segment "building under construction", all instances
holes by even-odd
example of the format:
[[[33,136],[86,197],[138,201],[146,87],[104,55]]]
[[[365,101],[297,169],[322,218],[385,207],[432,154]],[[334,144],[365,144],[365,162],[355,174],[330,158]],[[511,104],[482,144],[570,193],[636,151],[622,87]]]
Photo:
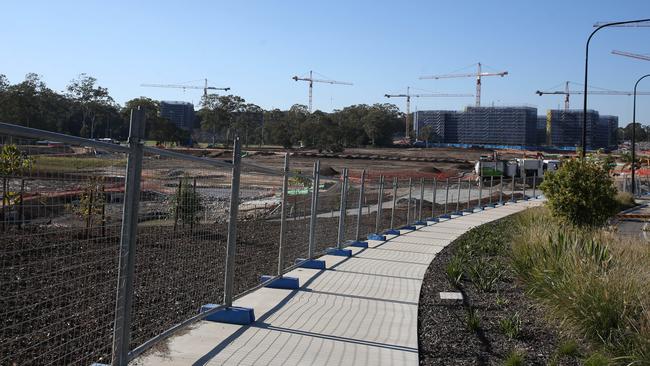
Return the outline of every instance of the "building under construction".
[[[530,107],[468,107],[463,111],[448,111],[440,110],[416,112],[414,116],[416,135],[421,136],[420,132],[428,126],[430,132],[429,140],[433,142],[459,144],[533,145],[537,145],[537,109]]]
[[[414,126],[417,137],[436,143],[474,145],[499,145],[532,147],[541,146],[564,148],[579,146],[581,141],[582,123],[582,111],[572,110],[549,110],[546,116],[538,116],[536,107],[468,107],[462,111],[450,111],[442,110],[420,111],[414,113]],[[597,111],[589,110],[587,117],[587,145],[589,149],[606,148],[616,145],[616,131],[618,127],[618,118],[614,116],[599,116]]]
[[[558,109],[554,110],[548,110],[546,118],[546,145],[562,147],[565,146],[577,146],[581,145],[583,118],[584,114],[582,110],[573,110]],[[618,117],[606,115],[600,116],[598,112],[594,110],[587,110],[587,116],[586,143],[588,149],[608,148],[616,145],[616,131],[618,127]]]

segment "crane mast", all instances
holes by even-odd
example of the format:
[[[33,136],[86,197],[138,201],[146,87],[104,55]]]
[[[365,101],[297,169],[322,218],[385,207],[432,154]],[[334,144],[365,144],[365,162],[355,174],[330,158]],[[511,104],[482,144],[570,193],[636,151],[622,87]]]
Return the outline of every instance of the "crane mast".
[[[411,116],[410,113],[410,106],[411,98],[428,97],[471,97],[471,94],[460,94],[438,93],[414,94],[410,94],[410,87],[407,87],[407,94],[385,94],[386,98],[406,98],[406,111],[405,134],[405,139],[408,139],[410,130],[409,128],[411,124],[410,121]]]
[[[332,80],[320,79],[313,79],[313,71],[310,70],[309,77],[304,78],[296,76],[291,77],[295,81],[307,81],[309,88],[309,102],[308,109],[310,114],[312,112],[313,90],[313,83],[316,82],[332,84],[349,85],[353,85],[352,83]]]

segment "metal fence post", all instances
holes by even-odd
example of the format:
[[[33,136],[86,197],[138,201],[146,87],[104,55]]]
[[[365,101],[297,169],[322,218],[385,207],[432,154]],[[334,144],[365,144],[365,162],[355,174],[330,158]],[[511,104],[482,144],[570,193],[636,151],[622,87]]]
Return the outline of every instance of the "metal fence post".
[[[397,177],[393,177],[393,195],[392,210],[391,215],[390,228],[393,229],[394,227],[394,222],[396,210],[397,193],[397,189],[398,181]]]
[[[358,213],[356,223],[355,241],[360,241],[360,232],[361,220],[363,212],[363,203],[365,188],[365,181],[366,171],[365,168],[362,172],[361,176],[359,196],[358,207]]]
[[[499,204],[503,204],[503,175],[501,175],[500,178],[500,185],[499,200]]]
[[[341,190],[339,217],[338,227],[337,246],[338,250],[343,248],[345,223],[346,207],[347,188],[348,176],[348,169],[344,167],[343,172],[343,178]]]
[[[284,267],[284,247],[286,240],[286,228],[287,224],[286,220],[286,216],[288,185],[289,163],[289,154],[285,153],[283,172],[282,195],[281,217],[280,228],[280,239],[278,253],[278,268],[277,275],[281,277]]]
[[[380,177],[380,184],[378,194],[377,212],[376,216],[375,229],[375,233],[379,234],[382,216],[383,202],[383,193],[384,177],[382,174]]]
[[[489,205],[491,206],[493,201],[492,192],[493,188],[494,176],[491,176],[490,178],[489,195]]]
[[[310,225],[309,238],[308,255],[308,259],[314,259],[315,245],[315,230],[318,212],[319,181],[320,177],[320,160],[318,160],[314,163],[313,176],[313,185],[311,207]]]
[[[406,225],[409,225],[411,220],[411,216],[410,214],[412,194],[412,178],[409,178],[408,185],[409,190],[408,192],[407,211],[406,221]]]
[[[233,151],[233,164],[231,182],[230,210],[229,215],[227,243],[226,256],[226,265],[224,289],[224,303],[226,307],[232,307],[233,295],[234,270],[236,249],[237,231],[237,224],[239,204],[240,179],[241,167],[241,147],[239,137],[235,137]]]
[[[471,200],[471,178],[468,178],[468,196],[467,209],[470,210]]]
[[[535,175],[537,174],[533,175],[533,198],[537,198],[536,191],[536,181],[537,175]]]
[[[437,182],[436,178],[433,179],[432,202],[432,218],[434,218],[436,216],[435,211],[436,200],[437,190]]]
[[[456,212],[457,214],[460,210],[460,201],[461,189],[461,185],[462,181],[460,177],[458,179],[458,192],[457,197]]]
[[[515,193],[515,185],[516,177],[514,176],[512,177],[511,190],[511,195],[512,193],[511,200],[512,202],[516,202]]]
[[[523,200],[526,200],[526,190],[527,178],[526,171],[524,168],[522,177],[523,185]]]
[[[128,154],[125,183],[125,194],[123,204],[122,223],[121,232],[116,305],[114,325],[112,357],[112,364],[118,366],[127,366],[129,359],[129,346],[131,339],[131,314],[133,299],[133,287],[138,217],[143,153],[143,145],[142,140],[144,136],[145,118],[145,110],[142,106],[131,110],[130,129],[128,144],[130,150]]]
[[[480,175],[479,177],[478,184],[479,191],[478,200],[478,207],[481,208],[482,208],[482,195],[483,179]]]
[[[448,210],[448,206],[449,190],[449,184],[450,182],[448,177],[446,180],[446,192],[445,203],[444,214],[447,214]]]
[[[421,178],[420,183],[420,196],[418,210],[418,221],[422,221],[422,210],[423,206],[424,186],[424,178]]]

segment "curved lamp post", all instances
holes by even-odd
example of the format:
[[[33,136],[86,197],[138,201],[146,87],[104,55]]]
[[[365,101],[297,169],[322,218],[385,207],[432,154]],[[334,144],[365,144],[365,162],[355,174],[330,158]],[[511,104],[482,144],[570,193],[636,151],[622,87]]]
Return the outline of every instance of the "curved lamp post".
[[[650,19],[638,19],[640,20],[635,20],[616,22],[606,23],[598,26],[589,36],[586,44],[585,59],[584,87],[583,112],[582,138],[581,143],[582,150],[581,153],[581,157],[584,159],[586,155],[586,140],[587,118],[587,109],[588,69],[589,47],[590,41],[593,36],[597,32],[601,29],[606,27],[637,23],[650,22]]]
[[[635,189],[635,167],[636,133],[636,103],[637,87],[640,81],[647,77],[650,77],[650,74],[646,74],[639,78],[635,84],[634,88],[633,101],[633,110],[632,133],[632,151],[631,158],[632,156],[631,171],[631,188],[632,194],[634,197],[636,192]]]

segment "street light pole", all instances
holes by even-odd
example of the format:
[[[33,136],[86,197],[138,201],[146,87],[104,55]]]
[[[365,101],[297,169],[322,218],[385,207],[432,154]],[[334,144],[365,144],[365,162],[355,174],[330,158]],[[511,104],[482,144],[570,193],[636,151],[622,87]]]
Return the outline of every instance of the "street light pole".
[[[582,149],[581,154],[581,158],[584,159],[586,155],[586,140],[587,118],[587,112],[588,84],[588,69],[589,49],[589,45],[592,38],[596,32],[605,27],[621,25],[635,23],[650,22],[650,19],[639,19],[641,20],[636,20],[616,22],[606,23],[599,26],[592,32],[588,38],[585,49],[585,59],[584,82],[583,109],[583,117],[582,134],[581,147]]]
[[[635,191],[635,161],[636,139],[636,132],[635,134],[636,126],[636,103],[637,87],[640,81],[645,78],[650,76],[650,74],[646,74],[638,79],[634,86],[633,103],[633,111],[632,134],[632,152],[631,156],[632,158],[631,169],[631,173],[632,187],[631,185],[632,196],[634,197],[636,192]]]

